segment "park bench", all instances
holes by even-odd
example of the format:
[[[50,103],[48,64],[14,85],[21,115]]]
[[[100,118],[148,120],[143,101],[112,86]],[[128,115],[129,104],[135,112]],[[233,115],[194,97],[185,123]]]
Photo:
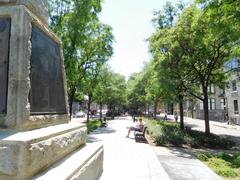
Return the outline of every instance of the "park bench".
[[[134,136],[135,134],[135,139],[136,141],[141,140],[142,141],[146,141],[145,135],[147,128],[147,126],[144,126],[142,131],[141,132],[139,131],[135,131]]]

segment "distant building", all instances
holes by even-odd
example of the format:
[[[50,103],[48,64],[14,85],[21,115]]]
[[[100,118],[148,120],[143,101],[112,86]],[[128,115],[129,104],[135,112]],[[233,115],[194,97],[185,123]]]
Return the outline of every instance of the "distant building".
[[[227,113],[226,106],[226,102],[225,93],[224,89],[221,89],[213,85],[211,85],[208,87],[209,95],[208,103],[209,113],[209,119],[211,120],[218,121],[222,121],[220,122],[226,121],[226,111]],[[197,100],[197,102],[194,109],[194,117],[198,119],[204,119],[204,114],[203,103],[201,100]]]
[[[227,109],[228,117],[230,125],[231,124],[236,124],[240,125],[239,109],[240,105],[240,78],[239,65],[240,59],[238,58],[233,58],[232,60],[225,64],[224,69],[225,72],[230,74],[229,80],[226,89],[226,93]]]

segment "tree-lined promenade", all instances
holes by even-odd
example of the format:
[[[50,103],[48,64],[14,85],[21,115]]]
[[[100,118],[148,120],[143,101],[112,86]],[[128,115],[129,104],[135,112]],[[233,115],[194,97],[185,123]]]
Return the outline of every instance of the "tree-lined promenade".
[[[87,114],[87,120],[89,120],[90,104],[95,101],[102,110],[103,105],[107,105],[110,112],[113,115],[120,111],[128,111],[134,113],[147,111],[153,106],[155,118],[158,106],[164,106],[168,104],[179,104],[180,120],[180,128],[184,129],[183,114],[183,103],[188,99],[198,99],[203,102],[205,125],[205,133],[210,134],[208,103],[209,96],[208,91],[209,85],[214,84],[220,87],[224,87],[227,75],[223,70],[224,64],[233,57],[237,57],[239,52],[240,23],[239,18],[239,12],[240,2],[231,0],[198,0],[189,5],[179,4],[174,5],[168,2],[164,8],[154,13],[153,22],[156,31],[148,38],[149,50],[152,55],[152,60],[146,64],[142,71],[138,73],[132,74],[127,82],[123,76],[112,71],[107,63],[113,54],[113,46],[114,38],[111,27],[100,22],[98,15],[101,11],[101,0],[51,0],[49,9],[50,15],[51,28],[60,36],[63,42],[70,112],[72,112],[72,104],[74,100],[83,101],[85,95],[88,97]]]
[[[102,109],[106,104],[108,111],[108,115],[112,117],[120,113],[127,112],[134,117],[145,113],[149,115],[153,112],[153,117],[144,119],[147,123],[149,136],[154,140],[157,145],[170,145],[187,147],[229,149],[234,151],[234,142],[224,137],[210,133],[209,112],[209,87],[213,84],[221,88],[225,87],[228,75],[223,69],[225,64],[233,58],[239,57],[240,29],[240,1],[232,0],[197,0],[190,4],[177,3],[173,4],[167,2],[165,6],[154,13],[153,18],[154,32],[147,40],[152,59],[144,65],[142,71],[131,75],[127,81],[123,75],[114,72],[107,63],[114,53],[113,47],[114,37],[112,27],[102,23],[98,17],[101,10],[101,0],[50,0],[49,14],[51,29],[62,39],[64,50],[64,60],[70,113],[72,113],[72,105],[74,101],[82,102],[87,95],[87,123],[89,132],[102,125],[98,120],[90,122],[89,115],[92,102],[99,106],[101,119],[103,118]],[[221,161],[218,165],[214,164],[214,168],[222,171],[217,173],[226,177],[239,177],[239,154],[227,154],[223,153],[219,155],[200,154],[199,158],[210,164],[214,161]],[[184,104],[187,100],[196,101],[202,101],[204,111],[205,133],[184,127]],[[178,104],[180,117],[180,125],[176,122],[163,122],[157,119],[158,108],[162,106],[162,110],[169,104]],[[225,164],[227,168],[219,167],[219,164]]]
[[[210,135],[209,116],[209,93],[208,89],[211,84],[216,85],[222,89],[228,76],[223,70],[224,64],[233,58],[238,56],[239,52],[240,22],[239,9],[240,5],[239,1],[223,0],[224,1],[212,0],[199,0],[187,6],[180,4],[175,6],[168,2],[163,9],[155,13],[154,23],[156,28],[155,32],[149,39],[149,47],[152,55],[152,59],[141,73],[137,74],[135,78],[138,85],[145,89],[140,92],[135,90],[134,94],[141,101],[140,106],[135,102],[136,108],[143,108],[146,103],[154,106],[156,117],[156,107],[160,104],[179,103],[180,125],[182,129],[184,128],[183,117],[183,104],[186,99],[200,99],[203,103],[205,126],[205,133]]]

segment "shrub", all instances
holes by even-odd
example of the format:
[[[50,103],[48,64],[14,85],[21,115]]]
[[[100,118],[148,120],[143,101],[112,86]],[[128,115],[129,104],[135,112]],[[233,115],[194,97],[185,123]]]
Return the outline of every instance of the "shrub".
[[[237,176],[237,174],[231,167],[230,163],[225,161],[225,160],[213,157],[214,158],[210,158],[207,163],[217,174],[225,177],[233,177]]]
[[[197,155],[196,155],[199,160],[203,161],[207,161],[208,159],[213,157],[212,154],[208,153],[204,153],[200,152],[201,153],[197,153]]]
[[[220,152],[216,154],[204,153],[201,152],[196,154],[197,158],[201,160],[201,161],[205,161],[208,165],[211,168],[219,175],[225,177],[232,177],[236,178],[240,176],[239,161],[239,153],[233,154],[228,154],[224,152]]]
[[[92,120],[88,122],[87,125],[87,129],[88,135],[90,133],[101,126],[101,121],[99,120],[93,120],[92,122]]]
[[[238,168],[240,168],[240,152],[236,154],[233,156],[233,161],[232,164],[233,162],[233,167]]]
[[[198,153],[197,156],[198,159],[202,161],[207,161],[209,157],[204,153]]]
[[[158,145],[162,145],[171,144],[178,146],[185,144],[189,145],[189,146],[198,148],[199,147],[204,147],[216,149],[229,149],[235,145],[236,144],[232,141],[226,138],[221,137],[213,134],[206,136],[204,132],[203,132],[192,130],[186,129],[188,130],[181,130],[178,124],[174,122],[170,122],[151,120],[144,120],[147,122],[149,133]]]

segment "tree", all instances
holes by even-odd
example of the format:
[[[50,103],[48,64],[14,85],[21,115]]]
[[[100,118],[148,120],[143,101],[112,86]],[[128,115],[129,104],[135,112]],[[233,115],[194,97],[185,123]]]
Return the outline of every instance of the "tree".
[[[100,70],[99,74],[98,75],[98,82],[95,87],[94,94],[94,99],[97,104],[99,104],[100,108],[100,120],[102,120],[102,109],[103,105],[107,104],[108,94],[108,89],[111,85],[111,80],[112,72],[108,66],[107,65],[103,65]]]
[[[181,92],[186,92],[203,101],[204,107],[205,130],[206,134],[210,133],[208,109],[208,86],[211,84],[216,84],[220,86],[225,78],[225,75],[222,69],[225,62],[228,61],[231,55],[239,46],[239,14],[237,8],[239,3],[232,1],[219,1],[217,0],[207,1],[202,0],[200,8],[193,4],[189,7],[185,9],[174,26],[170,28],[169,24],[160,28],[157,33],[152,36],[151,43],[151,50],[155,59],[159,59],[159,70],[161,76],[166,80],[170,78],[173,83],[178,90],[179,97],[183,95]],[[167,78],[164,74],[170,75]],[[201,94],[200,87],[203,93]]]
[[[143,72],[139,73],[133,73],[130,77],[127,83],[127,93],[128,105],[128,109],[131,115],[135,116],[135,115],[140,113],[144,110],[146,109],[146,94],[145,90],[147,79],[146,75],[145,77],[145,72],[143,69]]]
[[[68,92],[70,112],[71,112],[72,103],[76,95],[76,92],[82,91],[82,87],[83,79],[86,75],[88,70],[91,72],[97,66],[103,63],[111,56],[112,52],[112,44],[113,38],[110,27],[99,22],[97,15],[101,10],[101,0],[72,0],[74,1],[66,0],[51,0],[49,12],[50,12],[51,27],[61,38],[63,42],[64,48],[64,54],[66,74],[67,78]]]
[[[186,79],[187,85],[185,82],[186,88],[196,83],[202,90],[202,95],[194,93],[194,91],[189,91],[193,96],[203,101],[204,111],[205,126],[205,130],[206,134],[210,133],[209,119],[208,100],[208,86],[212,84],[220,85],[223,81],[225,77],[225,75],[222,69],[225,62],[228,61],[232,51],[236,45],[238,45],[239,34],[239,30],[236,30],[236,27],[226,23],[221,6],[219,6],[218,10],[213,10],[211,9],[202,11],[195,6],[191,6],[182,14],[178,23],[177,28],[177,35],[179,44],[182,48],[186,56],[183,62],[187,68],[187,71],[189,75]]]
[[[106,89],[107,96],[106,99],[106,104],[111,115],[114,117],[116,113],[119,113],[123,108],[126,103],[126,81],[124,76],[117,73],[112,72],[110,78],[110,83],[108,87]],[[117,110],[118,112],[116,112]]]
[[[183,73],[183,68],[179,63],[183,57],[183,53],[181,49],[176,42],[176,39],[174,39],[175,29],[175,24],[173,23],[177,18],[179,14],[183,9],[184,6],[182,4],[177,7],[167,3],[164,7],[162,13],[158,15],[157,19],[161,19],[161,21],[158,21],[158,25],[155,32],[149,39],[150,46],[150,51],[153,57],[153,64],[154,68],[152,70],[155,74],[155,83],[157,83],[158,88],[154,88],[159,90],[152,94],[159,94],[159,98],[161,97],[163,102],[163,99],[167,104],[167,99],[169,99],[168,102],[179,102],[180,114],[180,126],[183,130],[184,126],[183,119],[183,99],[185,95],[186,88],[182,86],[182,82],[184,78]]]

